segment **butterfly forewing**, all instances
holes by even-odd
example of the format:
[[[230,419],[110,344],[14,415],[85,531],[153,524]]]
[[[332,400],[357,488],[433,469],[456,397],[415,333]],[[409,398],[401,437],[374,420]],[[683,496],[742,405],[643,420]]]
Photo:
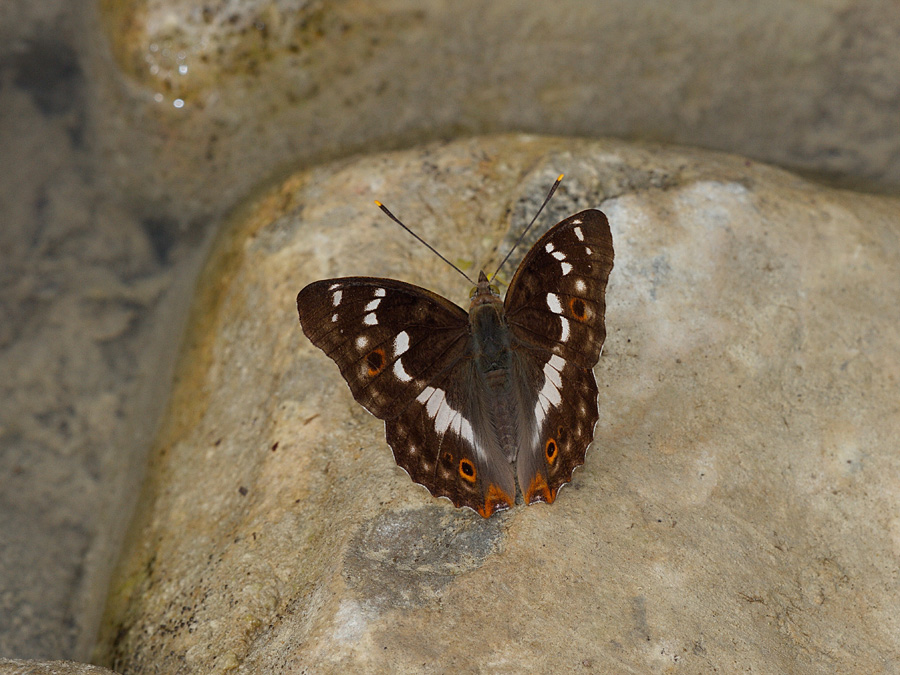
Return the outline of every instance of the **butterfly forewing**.
[[[523,260],[510,284],[505,301],[506,316],[510,329],[522,343],[545,349],[585,368],[593,368],[599,357],[605,337],[605,289],[613,264],[612,239],[607,219],[601,211],[587,210],[563,220],[540,238]]]
[[[298,295],[297,303],[301,326],[309,339],[337,363],[356,400],[377,417],[386,420],[397,416],[418,396],[428,383],[459,360],[465,351],[468,334],[468,316],[458,306],[425,289],[394,280],[363,277],[350,277],[316,282],[305,287]]]

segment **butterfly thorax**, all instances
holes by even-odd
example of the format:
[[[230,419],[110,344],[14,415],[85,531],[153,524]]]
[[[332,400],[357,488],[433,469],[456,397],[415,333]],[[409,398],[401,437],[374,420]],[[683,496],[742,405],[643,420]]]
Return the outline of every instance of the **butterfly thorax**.
[[[510,364],[510,334],[505,320],[503,304],[495,288],[491,286],[485,274],[481,272],[478,285],[474,290],[469,311],[470,332],[472,339],[472,355],[476,360],[478,372],[488,377],[492,390],[502,383]]]
[[[500,302],[473,307],[470,313],[470,323],[472,351],[479,372],[495,382],[491,382],[493,388],[500,382],[510,366],[510,334],[503,315],[503,307]]]
[[[496,287],[492,285],[483,271],[481,271],[477,285],[472,290],[470,308],[470,314],[475,307],[482,304],[501,303],[498,292]]]

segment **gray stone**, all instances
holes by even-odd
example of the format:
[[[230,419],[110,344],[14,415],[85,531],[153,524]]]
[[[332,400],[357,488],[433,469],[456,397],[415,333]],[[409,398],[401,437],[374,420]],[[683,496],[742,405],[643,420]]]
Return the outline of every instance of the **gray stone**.
[[[169,387],[169,375],[203,241],[218,227],[218,218],[279,167],[485,131],[525,129],[571,135],[615,134],[716,147],[831,175],[843,183],[892,190],[899,184],[897,55],[900,8],[889,0],[764,0],[754,4],[698,0],[669,4],[640,0],[540,3],[314,3],[289,0],[189,3],[177,0],[83,3],[61,0],[4,0],[0,9],[0,154],[13,168],[0,179],[0,576],[0,652],[7,656],[86,659],[91,650],[107,579],[140,480],[145,451]]]
[[[167,172],[149,172],[141,179],[209,206],[230,204],[282,162],[306,162],[469,134],[526,130],[552,134],[641,138],[725,150],[854,183],[894,190],[900,185],[900,79],[894,74],[900,59],[900,5],[890,0],[761,0],[750,4],[719,0],[685,0],[676,3],[636,0],[534,2],[461,0],[451,3],[418,0],[378,4],[268,0],[198,4],[189,0],[146,0],[138,3],[104,3],[104,19],[119,65],[141,89],[148,103],[146,126],[159,128],[158,155]]]
[[[116,675],[112,670],[88,664],[60,660],[50,661],[28,660],[15,660],[0,658],[0,675]]]
[[[899,201],[829,189],[739,157],[611,142],[504,136],[483,138],[346,162],[291,176],[244,210],[245,217],[221,238],[204,274],[169,413],[151,461],[139,513],[112,590],[96,659],[127,672],[659,672],[889,672],[897,669],[900,532],[897,387],[900,373]],[[316,279],[352,274],[398,277],[464,303],[469,288],[456,274],[384,217],[370,202],[377,198],[451,259],[475,270],[500,258],[495,245],[519,232],[559,171],[567,176],[541,227],[581,208],[601,207],[611,219],[617,262],[608,287],[608,340],[599,364],[600,418],[585,465],[551,506],[518,507],[488,520],[432,497],[394,464],[380,423],[356,404],[333,363],[307,342],[298,325],[293,301],[300,287]]]

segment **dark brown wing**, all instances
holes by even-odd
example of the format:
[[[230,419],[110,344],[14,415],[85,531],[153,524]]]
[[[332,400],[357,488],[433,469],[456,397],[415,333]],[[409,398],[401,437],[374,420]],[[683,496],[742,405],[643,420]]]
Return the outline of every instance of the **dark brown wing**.
[[[310,340],[336,362],[355,399],[376,417],[385,420],[394,418],[401,414],[429,383],[460,360],[465,352],[468,341],[468,315],[460,308],[444,298],[425,289],[395,280],[363,277],[350,277],[319,281],[306,286],[297,296],[297,305],[302,329]]]
[[[489,406],[471,386],[473,362],[470,356],[469,317],[462,309],[430,291],[394,280],[360,277],[327,280],[310,284],[299,293],[297,301],[301,325],[307,337],[337,363],[356,400],[385,422],[386,436],[397,463],[435,496],[446,496],[457,506],[469,506],[486,517],[515,503],[515,481],[511,466],[497,449],[485,446],[491,435],[475,432],[489,423],[485,414]]]
[[[605,336],[605,290],[613,264],[612,236],[606,216],[598,210],[587,210],[566,218],[543,235],[524,258],[510,284],[504,303],[507,321],[513,333],[522,343],[549,351],[585,368],[593,368],[599,358]]]
[[[474,362],[469,357],[457,366],[435,379],[399,417],[386,422],[386,437],[393,450],[397,464],[406,470],[414,481],[425,486],[436,497],[446,496],[458,507],[467,506],[486,517],[514,505],[516,488],[512,466],[495,443],[494,435],[489,430],[489,404],[479,398],[480,390],[472,385]]]
[[[515,339],[513,344],[516,357],[522,361],[521,371],[535,373],[529,378],[536,381],[517,383],[523,395],[533,391],[534,408],[525,406],[518,426],[534,430],[533,439],[520,447],[517,460],[517,476],[527,503],[538,501],[553,502],[560,486],[570,480],[574,469],[582,464],[598,418],[597,389],[593,369],[599,358],[605,338],[605,290],[614,259],[611,231],[606,216],[598,210],[587,210],[569,217],[552,228],[533,246],[520,265],[511,283],[504,303],[507,322]]]

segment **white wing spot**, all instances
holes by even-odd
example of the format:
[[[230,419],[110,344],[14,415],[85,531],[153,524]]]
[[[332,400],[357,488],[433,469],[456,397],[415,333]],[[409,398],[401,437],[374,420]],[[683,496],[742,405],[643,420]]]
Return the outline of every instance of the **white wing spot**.
[[[433,420],[444,399],[445,395],[444,391],[428,386],[420,394],[416,400],[422,403],[426,404],[426,410],[429,417]]]
[[[394,343],[394,356],[398,357],[406,352],[409,347],[409,336],[407,332],[403,331],[396,336]]]
[[[454,411],[446,402],[445,398],[442,397],[440,406],[434,419],[435,429],[439,435],[443,435],[450,426],[454,418]]]
[[[403,367],[400,359],[397,359],[394,364],[393,372],[396,377],[400,380],[404,382],[409,382],[413,377],[406,373],[405,369]]]
[[[384,288],[379,288],[375,290],[374,295],[377,298],[385,297],[386,292]]]
[[[555,354],[549,359],[549,362],[545,366],[545,371],[547,365],[555,369],[556,371],[561,372],[565,365],[565,360],[561,357]]]
[[[445,391],[428,386],[419,395],[415,400],[426,405],[426,411],[429,417],[434,420],[435,430],[441,436],[449,429],[475,447],[476,451],[480,451],[475,442],[474,431],[469,421],[464,418],[460,412],[456,411],[446,402]]]
[[[539,441],[539,435],[548,410],[544,408],[542,397],[538,396],[534,409],[535,421],[534,444],[537,445]]]
[[[367,304],[364,309],[369,312],[373,311],[380,305],[381,300],[377,298]]]
[[[452,418],[449,426],[449,430],[453,431],[457,436],[460,435],[460,430],[461,422],[463,418],[459,413],[455,413],[451,408]]]
[[[561,342],[567,342],[569,335],[569,324],[568,320],[564,317],[560,316],[562,332],[560,339]]]
[[[592,255],[592,251],[590,247],[585,247],[586,254],[589,256]]]
[[[536,422],[536,427],[537,434],[542,427],[544,421],[551,407],[558,404],[561,400],[558,389],[549,380],[545,380],[544,384],[538,395],[534,410]]]
[[[544,385],[539,393],[539,397],[546,399],[551,406],[557,406],[561,401],[561,397],[558,386],[548,377],[545,380]],[[549,370],[545,365],[545,373]]]
[[[337,307],[340,303],[342,298],[342,290],[339,290],[335,291],[332,298],[333,306]]]
[[[562,271],[562,275],[565,276],[569,274],[573,268],[571,264],[564,262],[561,263]]]
[[[475,446],[474,434],[471,424],[459,412],[453,411],[454,415],[450,428],[456,435],[464,439],[472,445]]]
[[[338,314],[336,313],[332,315],[331,321],[333,322],[337,322],[338,320]]]
[[[460,415],[461,420],[459,433],[461,437],[475,447],[477,452],[478,449],[475,443],[475,439],[473,429],[469,421],[464,418]]]
[[[355,342],[357,349],[362,350],[367,346],[369,341],[367,336],[362,335],[357,338]]]
[[[575,282],[575,289],[580,293],[585,293],[587,288],[585,282],[581,279],[577,279]]]
[[[558,389],[562,387],[561,372],[553,367],[549,362],[544,366],[543,371],[547,382],[550,382]]]
[[[555,249],[555,248],[552,242],[548,242],[545,246],[545,251],[548,253],[552,253]]]
[[[544,381],[535,404],[534,412],[536,424],[535,429],[535,443],[539,442],[537,436],[540,432],[544,421],[551,407],[558,405],[561,401],[561,395],[559,390],[562,386],[561,371],[565,364],[564,359],[554,354],[543,369]]]
[[[371,313],[366,314],[363,321],[365,325],[371,326],[378,325],[377,319],[374,313],[370,312]]]
[[[573,231],[578,239],[580,241],[584,241],[584,236],[582,231],[580,227],[574,227]],[[577,221],[571,221],[574,223],[579,224],[582,222],[579,220],[575,220]]]
[[[562,314],[562,310],[563,311],[559,296],[553,293],[547,293],[547,302],[549,309],[553,312],[557,314]]]
[[[329,291],[333,291],[339,288],[340,288],[341,284],[339,283],[332,283],[328,288]]]
[[[560,251],[554,251],[551,255],[556,259],[560,261],[562,261],[566,259],[566,257],[564,253]]]

